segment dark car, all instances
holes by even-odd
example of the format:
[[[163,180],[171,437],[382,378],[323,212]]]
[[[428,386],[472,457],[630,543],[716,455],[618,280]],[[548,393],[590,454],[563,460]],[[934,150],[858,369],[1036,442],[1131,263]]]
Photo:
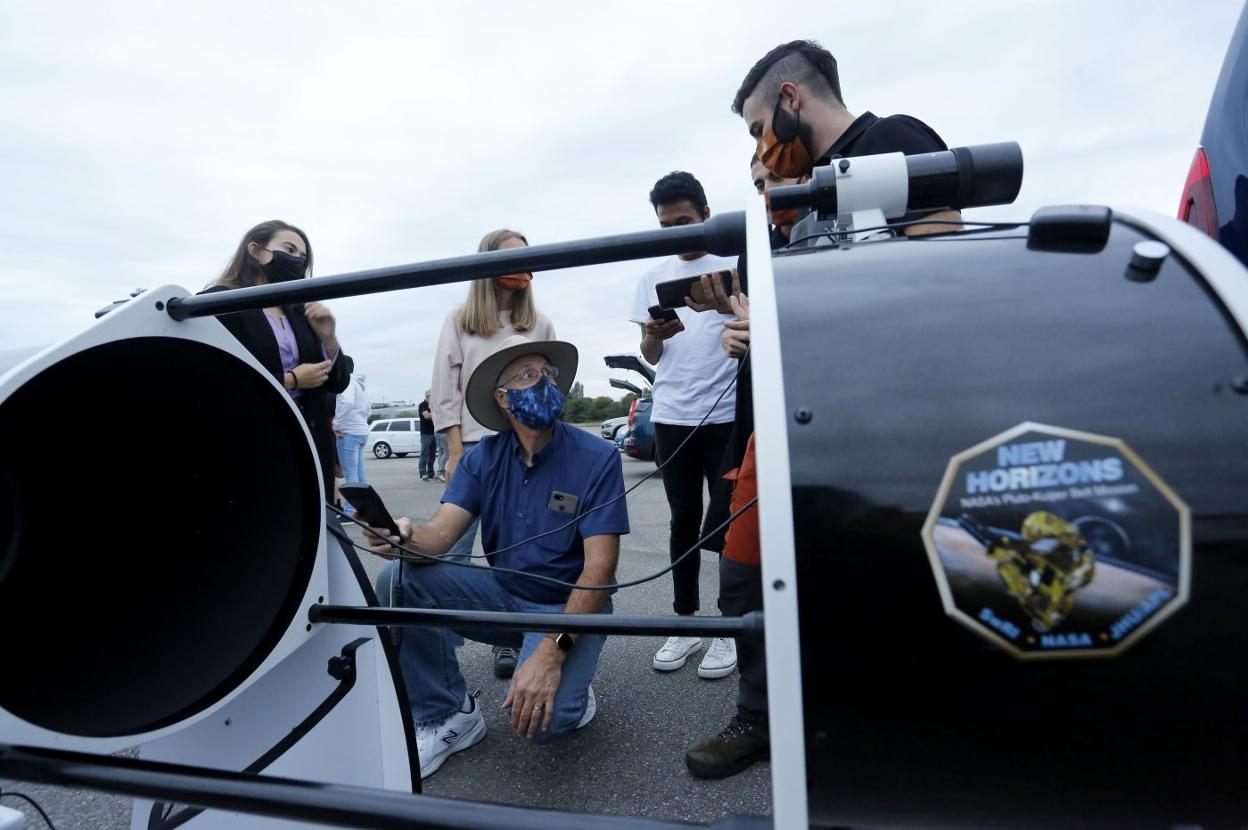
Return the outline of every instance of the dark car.
[[[623,439],[622,449],[625,454],[633,458],[648,461],[655,459],[654,427],[650,419],[653,400],[650,393],[626,381],[610,379],[611,386],[635,392],[638,396],[633,402],[628,417],[628,435]],[[655,376],[654,370],[636,355],[612,355],[604,357],[604,361],[609,368],[623,369],[636,372],[644,378],[649,385],[653,384]]]
[[[632,458],[649,461],[655,459],[655,430],[650,418],[653,400],[648,394],[634,401],[629,416],[629,434],[623,439],[623,451]]]
[[[1184,188],[1178,212],[1179,219],[1195,226],[1217,240],[1243,263],[1248,266],[1248,111],[1245,100],[1248,89],[1248,6],[1237,23],[1217,82],[1202,134]]]

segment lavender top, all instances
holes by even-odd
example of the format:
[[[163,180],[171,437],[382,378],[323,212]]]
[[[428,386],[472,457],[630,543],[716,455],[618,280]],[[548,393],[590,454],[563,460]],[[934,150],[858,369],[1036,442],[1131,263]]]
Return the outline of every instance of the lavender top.
[[[285,317],[278,319],[271,315],[265,313],[265,317],[273,331],[278,347],[283,374],[292,371],[299,363],[298,346],[292,330],[286,322]],[[301,396],[301,390],[287,390],[293,399]],[[328,358],[322,343],[322,355]]]

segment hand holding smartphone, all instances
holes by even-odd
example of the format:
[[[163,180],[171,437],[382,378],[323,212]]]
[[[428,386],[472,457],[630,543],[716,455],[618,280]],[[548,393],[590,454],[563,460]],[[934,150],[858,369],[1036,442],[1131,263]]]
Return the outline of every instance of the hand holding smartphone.
[[[397,526],[381,499],[374,489],[369,484],[344,484],[339,487],[340,494],[356,509],[356,517],[363,521],[371,527],[383,528],[392,535],[397,537],[401,535]]]
[[[656,304],[649,307],[648,312],[651,318],[660,322],[669,322],[677,320],[678,316],[674,309],[666,308]]]

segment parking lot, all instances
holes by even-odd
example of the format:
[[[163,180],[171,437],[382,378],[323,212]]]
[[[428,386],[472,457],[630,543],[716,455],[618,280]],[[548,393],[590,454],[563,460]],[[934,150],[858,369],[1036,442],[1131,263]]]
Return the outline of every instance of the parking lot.
[[[490,647],[469,641],[459,654],[469,689],[478,689],[489,732],[483,743],[451,757],[425,784],[426,793],[442,796],[559,809],[703,822],[734,813],[765,814],[771,811],[770,765],[760,763],[740,775],[716,782],[691,778],[683,764],[686,745],[723,727],[734,711],[736,675],[712,682],[698,679],[694,660],[675,673],[657,673],[651,667],[651,659],[663,638],[611,637],[605,645],[594,684],[599,710],[592,724],[555,746],[539,747],[511,733],[503,710],[504,682],[493,677]],[[628,581],[659,570],[668,565],[667,536],[668,513],[661,483],[656,475],[628,496],[631,534],[623,539],[618,577]],[[129,801],[122,798],[19,783],[13,788],[38,798],[59,828],[117,828],[130,826]],[[366,461],[366,475],[394,514],[427,519],[437,508],[443,484],[419,481],[417,456]],[[615,595],[617,614],[671,614],[671,581],[667,576]],[[714,613],[717,566],[715,555],[703,553],[702,604],[704,613]],[[631,486],[655,469],[652,463],[622,458],[626,485]],[[384,562],[366,556],[365,567],[374,576]],[[27,809],[15,800],[5,799],[5,805]],[[31,812],[30,828],[43,825]]]

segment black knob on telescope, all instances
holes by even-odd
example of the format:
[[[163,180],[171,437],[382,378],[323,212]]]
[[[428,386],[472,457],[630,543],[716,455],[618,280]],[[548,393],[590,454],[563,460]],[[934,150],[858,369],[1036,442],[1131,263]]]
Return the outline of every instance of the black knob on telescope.
[[[905,157],[908,185],[907,212],[966,208],[1011,203],[1017,196],[1022,184],[1023,160],[1020,146],[1015,141],[967,147]],[[811,182],[771,189],[769,199],[772,210],[809,207],[825,214],[837,213],[836,178],[834,164],[815,169]]]

